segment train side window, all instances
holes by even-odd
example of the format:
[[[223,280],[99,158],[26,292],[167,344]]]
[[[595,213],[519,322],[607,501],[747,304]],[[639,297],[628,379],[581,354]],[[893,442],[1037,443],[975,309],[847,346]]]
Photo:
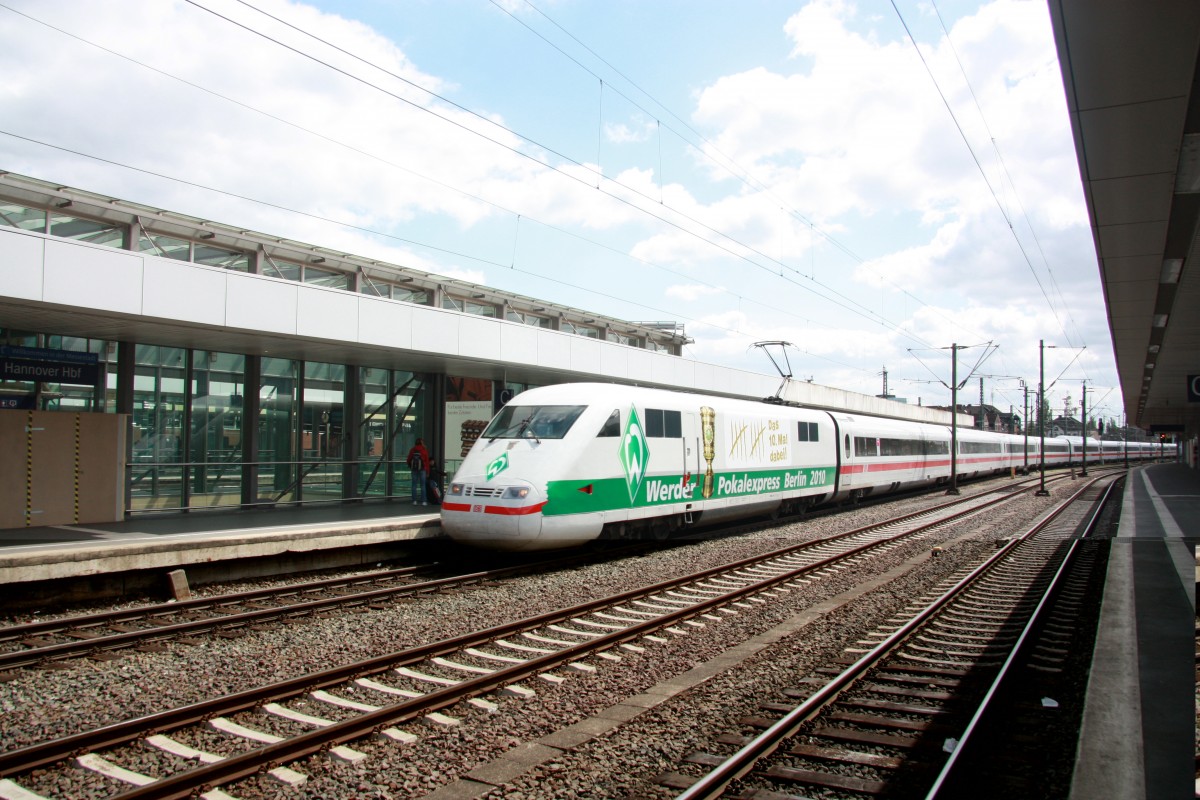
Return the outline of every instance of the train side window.
[[[645,423],[645,432],[647,437],[656,438],[660,438],[663,436],[664,424],[664,411],[660,409],[651,409],[647,408],[645,412],[646,416]]]
[[[598,437],[620,437],[620,413],[619,409],[614,409],[598,433]]]
[[[802,442],[815,442],[819,441],[819,432],[818,423],[800,421],[798,425],[797,441]]]
[[[648,438],[682,438],[681,412],[677,410],[646,409],[645,433]]]
[[[846,433],[844,443],[845,457],[850,457],[850,437]]]
[[[682,438],[681,412],[669,410],[664,412],[665,433],[663,434],[668,438]]]
[[[878,448],[875,439],[868,437],[856,437],[854,441],[855,453],[857,457],[875,457],[879,455]]]

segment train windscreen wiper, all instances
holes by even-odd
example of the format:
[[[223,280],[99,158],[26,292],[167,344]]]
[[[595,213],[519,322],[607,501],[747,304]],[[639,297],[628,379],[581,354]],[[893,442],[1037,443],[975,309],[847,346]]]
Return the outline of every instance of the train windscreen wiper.
[[[489,439],[489,443],[493,442],[498,438],[520,438],[532,420],[534,414],[532,411],[526,418],[515,425],[510,425],[494,433]]]

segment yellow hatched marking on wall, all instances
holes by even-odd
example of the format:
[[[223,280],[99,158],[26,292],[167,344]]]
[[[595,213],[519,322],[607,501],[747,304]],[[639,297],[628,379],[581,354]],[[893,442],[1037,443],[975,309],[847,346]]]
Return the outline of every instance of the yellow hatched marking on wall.
[[[26,500],[24,516],[25,520],[25,527],[31,527],[33,508],[33,421],[33,411],[28,411],[27,416],[26,435],[27,453],[26,476]]]

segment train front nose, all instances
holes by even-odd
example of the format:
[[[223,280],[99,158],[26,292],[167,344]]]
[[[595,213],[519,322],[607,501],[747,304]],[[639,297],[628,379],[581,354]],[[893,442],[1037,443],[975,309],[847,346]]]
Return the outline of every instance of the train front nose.
[[[503,549],[519,550],[528,547],[541,536],[542,512],[546,499],[541,491],[526,481],[510,481],[501,486],[490,483],[480,476],[454,480],[442,503],[442,526],[447,535],[458,541]]]

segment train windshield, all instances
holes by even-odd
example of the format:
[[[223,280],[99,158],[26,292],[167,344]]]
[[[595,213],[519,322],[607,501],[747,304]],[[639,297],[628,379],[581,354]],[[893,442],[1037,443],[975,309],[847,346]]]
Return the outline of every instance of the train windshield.
[[[510,405],[503,408],[487,427],[482,436],[490,441],[500,438],[557,439],[563,438],[586,407],[581,405],[517,406]]]

